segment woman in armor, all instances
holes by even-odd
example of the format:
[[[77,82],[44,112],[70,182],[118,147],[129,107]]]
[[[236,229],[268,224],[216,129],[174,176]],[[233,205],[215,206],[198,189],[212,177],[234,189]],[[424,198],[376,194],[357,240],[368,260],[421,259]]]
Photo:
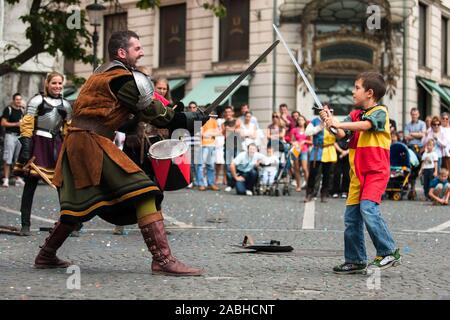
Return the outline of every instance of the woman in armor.
[[[22,196],[21,205],[21,222],[22,226],[20,234],[24,236],[30,235],[30,220],[32,204],[35,191],[39,181],[44,175],[50,180],[52,180],[57,159],[62,143],[63,128],[65,123],[70,119],[72,111],[70,103],[62,97],[64,76],[57,72],[50,72],[45,81],[44,95],[39,94],[35,96],[28,102],[26,114],[22,120],[20,128],[21,136],[19,139],[22,145],[21,151],[16,165],[14,169],[16,174],[21,175],[25,178],[25,184]],[[39,169],[38,171],[28,165],[32,162]]]

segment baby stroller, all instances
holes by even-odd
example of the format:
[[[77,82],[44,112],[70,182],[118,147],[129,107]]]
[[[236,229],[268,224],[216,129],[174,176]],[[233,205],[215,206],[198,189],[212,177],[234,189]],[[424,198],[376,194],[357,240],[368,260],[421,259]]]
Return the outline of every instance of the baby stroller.
[[[284,148],[284,152],[280,152],[280,162],[278,170],[274,184],[274,190],[275,196],[279,196],[280,194],[289,196],[291,192],[291,177],[290,170],[292,166],[292,162],[290,154],[290,145],[287,144]]]
[[[386,190],[385,195],[390,199],[397,201],[403,199],[404,195],[408,192],[410,184],[410,180],[412,169],[412,165],[410,160],[410,156],[408,148],[405,144],[401,143],[393,143],[390,148],[390,178]]]

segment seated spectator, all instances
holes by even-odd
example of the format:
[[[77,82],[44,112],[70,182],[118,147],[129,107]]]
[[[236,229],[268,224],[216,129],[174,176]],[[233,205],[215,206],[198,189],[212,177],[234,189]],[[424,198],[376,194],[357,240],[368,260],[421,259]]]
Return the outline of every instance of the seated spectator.
[[[436,205],[448,205],[449,201],[450,193],[450,185],[448,181],[449,172],[446,168],[441,168],[439,172],[439,177],[438,177],[431,181],[430,186],[429,195]]]
[[[256,170],[256,166],[265,161],[266,157],[262,154],[257,151],[257,146],[254,144],[250,144],[247,151],[243,151],[237,155],[237,156],[232,162],[230,166],[230,175],[227,177],[228,181],[231,185],[224,190],[228,192],[231,191],[231,187],[235,187],[238,195],[244,195],[253,196],[253,189],[257,181],[258,174]]]
[[[266,160],[265,160],[261,170],[261,185],[266,186],[272,186],[275,181],[275,177],[277,173],[279,164],[279,159],[274,153],[272,148],[267,148],[267,155]]]
[[[251,112],[249,107],[248,104],[243,104],[241,107],[240,111],[240,115],[239,119],[241,123],[244,123],[246,114],[247,112]],[[251,123],[254,124],[257,130],[259,129],[259,124],[257,118],[252,114],[251,119]]]

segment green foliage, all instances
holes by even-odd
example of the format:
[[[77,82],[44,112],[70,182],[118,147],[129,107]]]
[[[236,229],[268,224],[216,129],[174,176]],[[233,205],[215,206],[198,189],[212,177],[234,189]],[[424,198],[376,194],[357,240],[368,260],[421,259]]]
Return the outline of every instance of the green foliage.
[[[81,6],[81,0],[58,0],[54,1],[42,0],[31,0],[31,6],[29,0],[6,0],[7,4],[14,5],[21,1],[30,5],[30,10],[19,18],[27,27],[25,33],[26,38],[30,40],[31,46],[24,51],[26,54],[19,53],[16,58],[11,59],[0,64],[0,75],[13,71],[7,67],[13,66],[13,70],[24,63],[33,55],[45,52],[55,56],[59,49],[66,58],[87,63],[92,63],[93,57],[88,52],[92,46],[92,34],[85,28],[88,24],[87,14],[85,10],[79,10],[79,26],[75,28],[68,28],[67,24],[68,20],[75,13],[68,9],[74,6],[80,8]],[[216,16],[222,17],[226,15],[226,9],[222,4],[215,5],[203,0],[198,0],[200,6],[207,10],[211,10]],[[144,10],[160,6],[160,0],[138,0],[136,6],[137,7]],[[111,5],[115,6],[120,5],[118,0],[107,0]],[[10,50],[15,48],[8,46],[2,50]]]
[[[200,5],[206,10],[211,10],[214,14],[215,15],[220,18],[226,17],[227,13],[225,6],[220,3],[219,5],[214,5],[216,4],[212,3],[205,1],[207,2],[204,2]]]
[[[153,8],[161,6],[160,5],[160,0],[139,0],[136,5],[137,8],[145,10],[149,9],[153,9]]]

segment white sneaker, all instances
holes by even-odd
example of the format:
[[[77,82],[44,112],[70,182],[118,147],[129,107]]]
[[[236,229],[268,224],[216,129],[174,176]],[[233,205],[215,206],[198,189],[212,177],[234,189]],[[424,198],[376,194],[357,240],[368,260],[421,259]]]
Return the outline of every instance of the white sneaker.
[[[229,186],[228,186],[223,190],[226,192],[231,192],[232,188]]]
[[[340,196],[336,193],[332,195],[332,198],[337,198]]]
[[[189,189],[193,188],[193,183],[191,183],[186,187]]]
[[[15,182],[15,186],[18,187],[23,187],[25,184],[24,180],[20,177],[17,177]]]
[[[253,196],[253,195],[252,191],[248,190],[246,190],[246,195],[249,196]]]
[[[303,181],[301,185],[301,187],[302,189],[306,187],[307,184],[306,181]]]
[[[4,178],[3,181],[2,187],[7,188],[9,187],[9,180],[8,178]]]
[[[345,193],[344,192],[341,196],[341,198],[346,199],[347,198],[347,194]]]

